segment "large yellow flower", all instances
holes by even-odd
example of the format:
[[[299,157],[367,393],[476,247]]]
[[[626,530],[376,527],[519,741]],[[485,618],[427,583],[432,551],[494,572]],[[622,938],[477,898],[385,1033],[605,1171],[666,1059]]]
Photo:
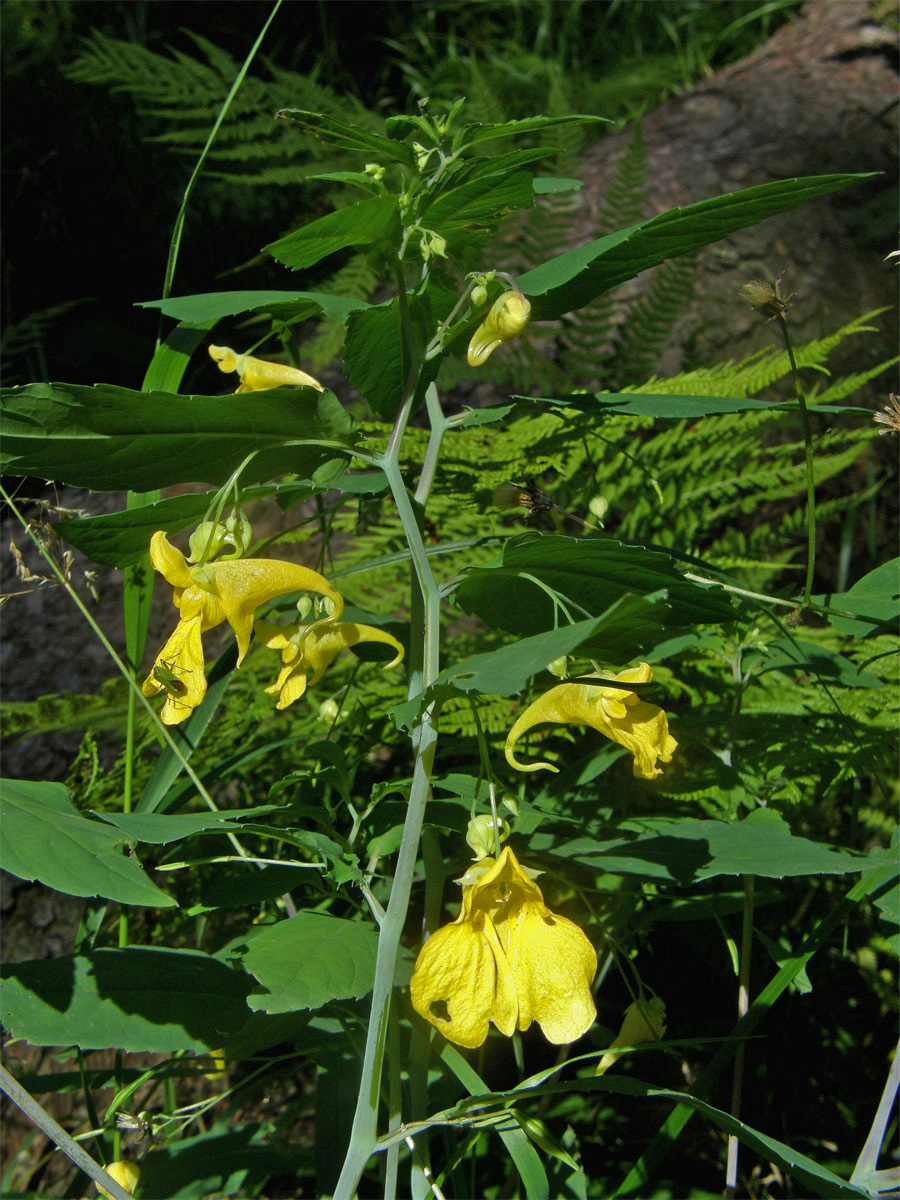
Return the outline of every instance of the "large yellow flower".
[[[307,687],[316,684],[336,656],[344,650],[363,642],[387,643],[397,651],[396,657],[382,668],[386,671],[399,664],[404,656],[404,648],[398,640],[385,631],[368,625],[351,622],[326,623],[318,622],[288,628],[259,621],[255,625],[255,634],[268,648],[282,651],[282,668],[275,683],[265,689],[267,694],[278,695],[277,709],[284,709],[303,695]]]
[[[486,318],[476,330],[468,346],[467,359],[469,366],[480,366],[489,358],[493,351],[505,341],[519,337],[530,321],[531,304],[524,295],[516,291],[506,291],[493,304]]]
[[[511,766],[522,771],[546,769],[556,772],[558,768],[547,762],[521,763],[514,757],[514,747],[519,738],[535,725],[550,722],[588,725],[627,748],[633,755],[633,771],[636,776],[651,779],[662,773],[656,761],[670,762],[678,743],[669,733],[666,712],[659,707],[643,700],[635,693],[624,689],[593,684],[565,683],[551,689],[528,707],[515,722],[506,739],[505,755]],[[613,676],[616,680],[626,683],[646,683],[652,680],[652,668],[646,662]]]
[[[299,369],[286,365],[274,363],[247,355],[238,354],[230,348],[210,345],[208,352],[223,373],[237,372],[241,381],[235,394],[274,388],[284,385],[312,387],[320,392],[326,390],[316,379]]]
[[[581,929],[567,918],[552,913],[546,906],[540,889],[527,875],[508,846],[484,873],[472,886],[463,886],[462,909],[456,921],[436,931],[421,950],[410,985],[413,1007],[451,1041],[467,1047],[477,1047],[485,1040],[490,1020],[507,1037],[537,1021],[550,1043],[570,1043],[585,1033],[597,1016],[590,988],[597,966],[597,954]]]
[[[164,532],[159,530],[151,538],[150,555],[152,565],[174,587],[173,602],[181,615],[178,625],[159,653],[153,668],[142,686],[143,695],[150,697],[165,691],[166,699],[161,716],[164,724],[179,724],[201,703],[206,691],[206,682],[201,634],[227,620],[234,630],[238,644],[238,666],[249,648],[256,608],[280,595],[296,591],[312,591],[328,597],[335,607],[329,620],[337,620],[343,610],[343,599],[320,574],[300,565],[272,559],[244,558],[213,562],[191,568],[181,551],[170,544]]]

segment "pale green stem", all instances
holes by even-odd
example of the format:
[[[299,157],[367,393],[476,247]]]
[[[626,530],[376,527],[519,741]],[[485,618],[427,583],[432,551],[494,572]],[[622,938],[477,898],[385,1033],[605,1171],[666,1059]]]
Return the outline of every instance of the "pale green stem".
[[[888,1175],[888,1171],[876,1172],[877,1161],[893,1110],[900,1082],[900,1044],[898,1044],[886,1082],[867,1138],[850,1178],[850,1182],[871,1191],[876,1190],[872,1185],[876,1175]]]
[[[425,396],[430,425],[430,433],[419,481],[414,496],[415,503],[424,505],[432,485],[444,434],[449,426],[441,408],[436,387],[433,383],[427,387]]]
[[[73,1140],[43,1108],[4,1068],[0,1065],[0,1087],[28,1118],[52,1141],[58,1146],[69,1159],[96,1183],[104,1187],[114,1200],[131,1200],[130,1194],[115,1181],[107,1173],[78,1143]]]
[[[750,967],[752,948],[755,880],[753,876],[744,876],[744,897],[738,1004],[738,1021],[747,1015],[749,1008]],[[745,1061],[746,1041],[740,1040],[735,1056],[730,1113],[737,1120],[740,1115],[742,1085]],[[736,1197],[739,1140],[733,1133],[728,1138],[725,1197]]]
[[[335,1200],[352,1200],[367,1162],[376,1147],[380,1084],[397,956],[406,918],[426,804],[430,793],[430,779],[437,736],[432,709],[427,709],[414,733],[415,756],[412,782],[403,835],[390,897],[380,931],[368,1030],[357,1103],[346,1157],[335,1192]],[[402,479],[398,463],[400,443],[411,409],[415,381],[410,381],[381,465],[388,480],[410,551],[417,584],[422,596],[422,640],[421,687],[430,686],[439,671],[439,594],[431,569],[413,506]],[[416,642],[420,631],[412,627],[411,638]]]
[[[401,1083],[401,1054],[399,1024],[396,1012],[393,1005],[389,1019],[388,1046],[389,1066],[388,1087],[389,1091],[388,1102],[388,1128],[392,1131],[398,1129],[402,1122]],[[384,1200],[396,1200],[399,1162],[399,1143],[394,1143],[386,1153]]]

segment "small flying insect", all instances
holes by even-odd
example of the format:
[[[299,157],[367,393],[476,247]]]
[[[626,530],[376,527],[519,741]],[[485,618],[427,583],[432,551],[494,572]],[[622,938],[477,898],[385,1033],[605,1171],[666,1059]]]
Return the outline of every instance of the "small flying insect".
[[[549,494],[539,489],[533,477],[526,477],[524,484],[510,482],[499,486],[493,493],[493,503],[500,508],[522,507],[528,511],[527,522],[555,511],[582,528],[597,533],[602,533],[601,529],[579,517],[556,503]]]
[[[153,1131],[152,1118],[148,1112],[142,1111],[133,1115],[124,1111],[118,1111],[116,1115],[116,1125],[118,1130],[135,1135],[135,1153],[138,1158],[143,1158],[149,1148],[153,1138]]]

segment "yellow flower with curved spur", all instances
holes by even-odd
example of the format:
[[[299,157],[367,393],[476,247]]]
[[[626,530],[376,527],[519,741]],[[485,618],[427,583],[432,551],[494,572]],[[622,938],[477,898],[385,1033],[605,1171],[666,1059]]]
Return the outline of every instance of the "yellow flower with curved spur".
[[[413,1007],[452,1042],[471,1048],[483,1044],[491,1021],[507,1037],[537,1021],[548,1040],[555,1044],[570,1043],[584,1034],[597,1016],[590,986],[597,968],[597,955],[580,927],[547,909],[540,889],[522,868],[508,845],[496,860],[487,858],[478,866],[488,868],[469,886],[463,886],[462,909],[456,921],[436,931],[420,951],[410,985]]]
[[[494,350],[504,342],[519,337],[530,321],[531,304],[524,295],[517,291],[506,291],[494,302],[486,318],[476,330],[468,346],[467,361],[470,366],[480,366],[488,359]]]
[[[234,394],[270,389],[285,385],[311,387],[321,392],[326,389],[315,378],[299,369],[286,365],[274,363],[247,355],[240,355],[228,347],[221,347],[209,345],[209,354],[223,373],[238,372],[240,383]]]
[[[627,1050],[620,1047],[632,1048],[645,1042],[662,1040],[667,1028],[665,1002],[659,997],[648,998],[643,996],[626,1008],[622,1025],[619,1032],[607,1051],[600,1059],[595,1070],[595,1075],[604,1074]]]
[[[276,682],[265,689],[268,694],[280,696],[275,708],[284,709],[302,696],[307,687],[316,684],[337,655],[343,651],[363,642],[388,644],[397,651],[395,658],[381,668],[384,672],[396,666],[403,660],[404,648],[396,638],[379,628],[353,622],[339,622],[335,623],[315,622],[286,628],[264,622],[257,622],[254,627],[257,638],[268,648],[281,651],[283,665]]]
[[[556,686],[532,703],[518,718],[507,736],[505,748],[506,760],[516,769],[529,772],[544,768],[558,773],[558,768],[547,762],[525,764],[515,760],[514,745],[526,731],[541,723],[581,724],[590,726],[627,748],[633,755],[633,771],[636,776],[651,779],[662,773],[656,761],[670,762],[678,743],[669,733],[666,712],[659,707],[643,700],[635,693],[624,689],[584,683],[572,682]],[[652,668],[645,662],[637,667],[626,669],[613,677],[624,683],[649,683],[652,679]]]
[[[164,531],[157,531],[151,539],[150,556],[153,567],[173,586],[173,602],[180,615],[177,627],[161,649],[141,691],[148,697],[164,692],[167,697],[160,716],[165,724],[179,724],[202,702],[206,689],[202,634],[227,620],[237,637],[240,664],[249,648],[256,608],[280,595],[296,591],[312,591],[330,598],[335,608],[328,621],[337,621],[343,609],[343,599],[320,574],[308,568],[279,560],[259,558],[232,559],[191,567],[180,550],[170,544]]]
[[[125,1190],[129,1195],[133,1195],[140,1177],[140,1169],[137,1164],[128,1160],[118,1160],[110,1163],[104,1168],[109,1176]],[[95,1183],[98,1193],[110,1199],[110,1192],[99,1184]]]

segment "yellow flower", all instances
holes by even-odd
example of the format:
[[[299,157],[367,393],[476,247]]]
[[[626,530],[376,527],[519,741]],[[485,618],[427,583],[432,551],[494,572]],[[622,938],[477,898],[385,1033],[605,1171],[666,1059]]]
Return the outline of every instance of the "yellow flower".
[[[142,687],[143,694],[149,697],[165,691],[166,699],[161,715],[164,724],[179,724],[202,702],[206,689],[202,634],[227,620],[234,630],[238,644],[238,666],[249,648],[255,610],[281,594],[297,591],[313,591],[328,597],[335,604],[330,620],[337,620],[343,609],[343,599],[322,576],[308,568],[278,560],[258,558],[230,559],[191,568],[181,551],[170,544],[163,531],[157,531],[151,540],[150,555],[152,565],[174,587],[173,602],[181,615],[176,629],[159,652],[155,664]]]
[[[404,648],[398,640],[383,630],[368,625],[351,622],[328,623],[316,622],[287,628],[258,621],[255,626],[256,635],[268,648],[282,651],[282,669],[275,683],[266,689],[267,694],[278,695],[277,709],[284,709],[303,695],[307,687],[316,684],[338,653],[362,642],[375,642],[391,645],[397,652],[395,658],[381,669],[388,670],[399,664],[404,656]]]
[[[666,713],[661,708],[640,699],[636,693],[622,689],[592,684],[564,683],[551,689],[528,707],[519,717],[508,734],[505,747],[506,760],[517,770],[532,771],[544,768],[555,772],[559,769],[546,761],[523,765],[514,756],[515,743],[531,727],[545,722],[587,724],[627,748],[634,757],[633,769],[636,776],[651,779],[662,773],[656,761],[670,762],[678,743],[669,733]],[[628,669],[613,677],[623,683],[646,683],[652,680],[652,669],[646,662]]]
[[[140,1168],[134,1163],[127,1160],[118,1160],[109,1164],[104,1168],[114,1181],[120,1185],[129,1195],[133,1195],[140,1176]],[[106,1197],[110,1200],[110,1193],[99,1184],[95,1184],[99,1194]]]
[[[488,359],[493,351],[505,341],[519,337],[529,323],[531,306],[526,297],[517,291],[506,291],[495,301],[485,319],[475,332],[468,346],[467,361],[470,366],[480,366]]]
[[[644,1042],[661,1040],[666,1030],[666,1013],[664,1001],[660,997],[642,998],[627,1007],[620,1031],[607,1051],[600,1059],[595,1070],[596,1075],[604,1074],[625,1051],[617,1048],[621,1047],[634,1047]]]
[[[546,906],[540,889],[527,875],[508,846],[496,861],[488,858],[479,866],[488,868],[471,886],[463,886],[461,913],[456,921],[436,931],[420,952],[410,986],[413,1006],[451,1041],[467,1047],[477,1047],[485,1040],[490,1020],[507,1037],[537,1021],[550,1043],[570,1043],[585,1033],[597,1016],[590,988],[597,966],[597,954],[581,929],[566,918],[552,913]]]
[[[210,345],[208,352],[223,373],[237,372],[241,380],[235,394],[274,388],[284,385],[311,387],[321,392],[326,389],[312,376],[294,367],[270,362],[247,355],[238,354],[230,348]]]

